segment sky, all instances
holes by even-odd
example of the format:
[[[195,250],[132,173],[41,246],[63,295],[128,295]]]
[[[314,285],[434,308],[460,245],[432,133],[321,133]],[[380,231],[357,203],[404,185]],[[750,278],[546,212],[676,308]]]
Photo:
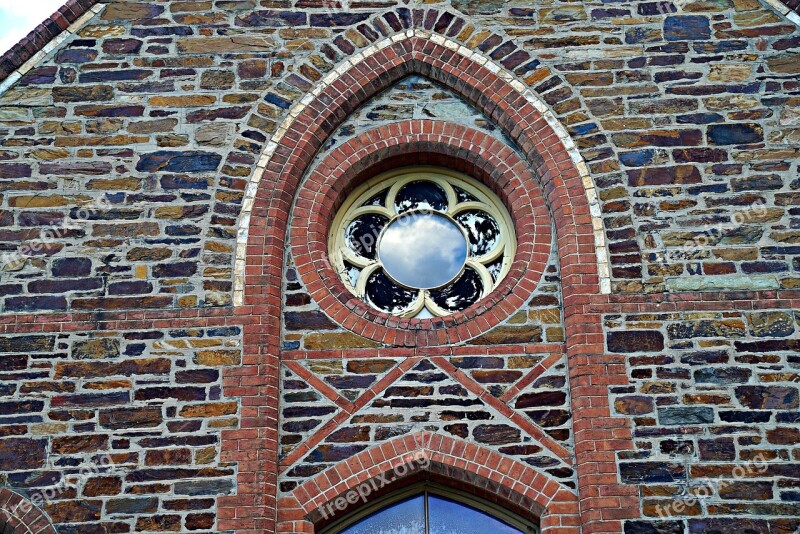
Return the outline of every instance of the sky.
[[[67,0],[0,0],[0,54],[4,53],[64,4]]]

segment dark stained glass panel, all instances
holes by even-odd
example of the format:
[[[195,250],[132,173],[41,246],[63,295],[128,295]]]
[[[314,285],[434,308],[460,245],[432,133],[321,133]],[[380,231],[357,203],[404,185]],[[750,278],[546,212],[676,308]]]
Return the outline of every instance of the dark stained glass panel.
[[[470,255],[473,257],[481,256],[490,252],[496,247],[500,240],[500,228],[498,224],[492,216],[485,212],[480,210],[467,210],[456,215],[455,218],[466,230],[470,243]]]
[[[479,200],[474,196],[470,193],[458,187],[453,186],[454,191],[455,190],[458,202],[460,203],[467,202],[478,202]]]
[[[349,248],[358,255],[367,259],[377,259],[377,243],[380,233],[388,222],[388,218],[379,214],[366,214],[360,216],[351,222],[345,232],[345,240]]]
[[[366,296],[368,301],[377,308],[388,313],[397,313],[407,309],[414,302],[418,295],[417,291],[410,290],[403,288],[392,281],[381,269],[369,276],[366,287]]]
[[[460,278],[450,285],[440,290],[430,291],[431,298],[438,306],[445,310],[452,312],[463,310],[478,301],[482,295],[483,285],[480,276],[475,270],[468,267],[464,271]]]
[[[428,181],[413,181],[402,187],[395,198],[395,208],[397,212],[401,214],[411,210],[432,210],[444,212],[447,211],[448,205],[447,195],[443,189],[435,183]]]

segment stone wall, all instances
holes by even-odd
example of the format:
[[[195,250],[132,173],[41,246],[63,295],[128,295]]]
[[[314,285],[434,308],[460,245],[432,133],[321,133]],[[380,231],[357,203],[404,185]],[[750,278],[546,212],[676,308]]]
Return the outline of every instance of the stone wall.
[[[627,364],[632,385],[612,389],[615,412],[632,417],[637,451],[626,455],[620,465],[620,476],[628,483],[641,483],[642,510],[645,516],[666,518],[661,528],[666,532],[707,532],[716,529],[730,531],[735,523],[717,516],[747,516],[754,532],[794,532],[800,525],[797,509],[799,416],[800,397],[797,350],[797,322],[792,310],[747,311],[726,306],[693,312],[672,309],[657,313],[632,313],[605,316],[610,349],[627,353]]]
[[[796,221],[800,182],[800,35],[796,26],[757,0],[649,2],[395,1],[351,3],[346,7],[308,0],[166,0],[147,2],[110,2],[0,96],[0,392],[0,467],[4,485],[29,496],[51,492],[42,508],[62,532],[271,531],[276,523],[275,502],[302,494],[304,481],[341,467],[351,456],[429,431],[480,448],[479,456],[517,462],[582,502],[585,532],[795,532],[800,526],[800,429],[798,420],[800,247]],[[234,306],[234,285],[246,275],[237,257],[237,235],[266,210],[245,201],[248,184],[287,116],[330,75],[369,46],[410,29],[423,29],[487,58],[514,83],[537,94],[570,135],[598,193],[603,236],[609,247],[611,295],[568,295],[561,280],[575,275],[575,263],[560,251],[559,220],[553,213],[553,239],[545,274],[520,307],[494,327],[447,347],[384,345],[324,312],[288,250],[279,250],[278,272],[241,306]],[[495,107],[466,98],[462,81],[446,87],[415,72],[336,120],[305,175],[335,150],[374,128],[409,120],[447,121],[484,132],[536,168]],[[545,527],[574,533],[573,510]],[[616,472],[603,472],[602,453],[616,455]],[[608,494],[585,496],[591,484],[607,484]],[[270,319],[264,309],[277,298],[281,312]],[[282,332],[266,331],[279,314]]]

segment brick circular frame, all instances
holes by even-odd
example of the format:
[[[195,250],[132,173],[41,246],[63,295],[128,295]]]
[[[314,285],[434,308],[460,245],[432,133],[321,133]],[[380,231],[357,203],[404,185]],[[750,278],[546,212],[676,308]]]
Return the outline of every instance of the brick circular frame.
[[[315,533],[313,517],[315,510],[364,483],[385,473],[389,473],[399,465],[411,463],[418,454],[423,454],[431,463],[441,465],[458,475],[454,482],[466,482],[479,497],[482,488],[473,484],[477,480],[484,480],[504,490],[499,500],[514,504],[524,501],[536,503],[538,510],[530,510],[540,516],[542,534],[574,533],[579,531],[579,507],[577,495],[556,481],[528,466],[482,446],[451,437],[428,432],[422,432],[396,438],[365,450],[309,479],[280,501],[278,507],[278,532]]]
[[[526,163],[508,145],[485,133],[468,127],[441,121],[409,120],[370,130],[334,149],[311,172],[298,193],[290,231],[290,244],[298,274],[321,309],[334,320],[358,334],[389,345],[428,346],[460,343],[488,331],[518,310],[530,297],[544,273],[552,248],[551,222],[541,189]],[[347,290],[330,263],[328,253],[328,236],[333,218],[353,188],[395,162],[400,166],[437,162],[471,175],[489,187],[505,204],[514,222],[517,239],[517,251],[508,274],[488,296],[464,311],[433,319],[410,319],[397,317],[376,310]]]
[[[223,459],[238,463],[237,495],[219,498],[218,529],[242,532],[274,531],[277,511],[277,466],[278,372],[280,357],[281,280],[289,215],[297,187],[319,149],[339,124],[365,101],[410,73],[421,74],[447,86],[494,120],[515,142],[540,180],[554,219],[564,295],[564,320],[572,402],[575,455],[582,523],[593,532],[620,532],[622,519],[640,516],[635,488],[620,483],[617,474],[617,452],[632,449],[631,426],[611,414],[608,393],[609,385],[628,385],[623,356],[606,354],[600,311],[592,305],[592,298],[602,294],[595,250],[593,219],[581,171],[545,115],[519,91],[526,87],[501,67],[494,69],[476,52],[467,57],[446,46],[447,38],[397,34],[390,44],[367,56],[361,55],[341,64],[334,81],[311,92],[303,101],[307,103],[268,145],[253,173],[264,175],[252,198],[253,209],[243,223],[249,228],[244,258],[244,305],[240,313],[246,313],[242,366],[225,371],[226,395],[241,396],[251,416],[243,419],[239,429],[223,432]]]
[[[15,533],[20,534],[56,534],[56,530],[52,525],[50,521],[43,511],[37,507],[29,500],[7,488],[0,488],[0,522],[4,522],[13,528]],[[25,510],[21,515],[17,512]]]

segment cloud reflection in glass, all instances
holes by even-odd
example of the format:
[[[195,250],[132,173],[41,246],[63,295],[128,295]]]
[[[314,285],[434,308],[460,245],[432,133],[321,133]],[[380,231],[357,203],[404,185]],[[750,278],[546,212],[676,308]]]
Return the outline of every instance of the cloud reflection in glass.
[[[468,250],[464,234],[452,221],[441,215],[430,213],[414,213],[397,219],[388,226],[381,237],[379,247],[379,256],[387,273],[398,282],[406,286],[423,289],[436,288],[446,284],[456,278],[465,266]]]

